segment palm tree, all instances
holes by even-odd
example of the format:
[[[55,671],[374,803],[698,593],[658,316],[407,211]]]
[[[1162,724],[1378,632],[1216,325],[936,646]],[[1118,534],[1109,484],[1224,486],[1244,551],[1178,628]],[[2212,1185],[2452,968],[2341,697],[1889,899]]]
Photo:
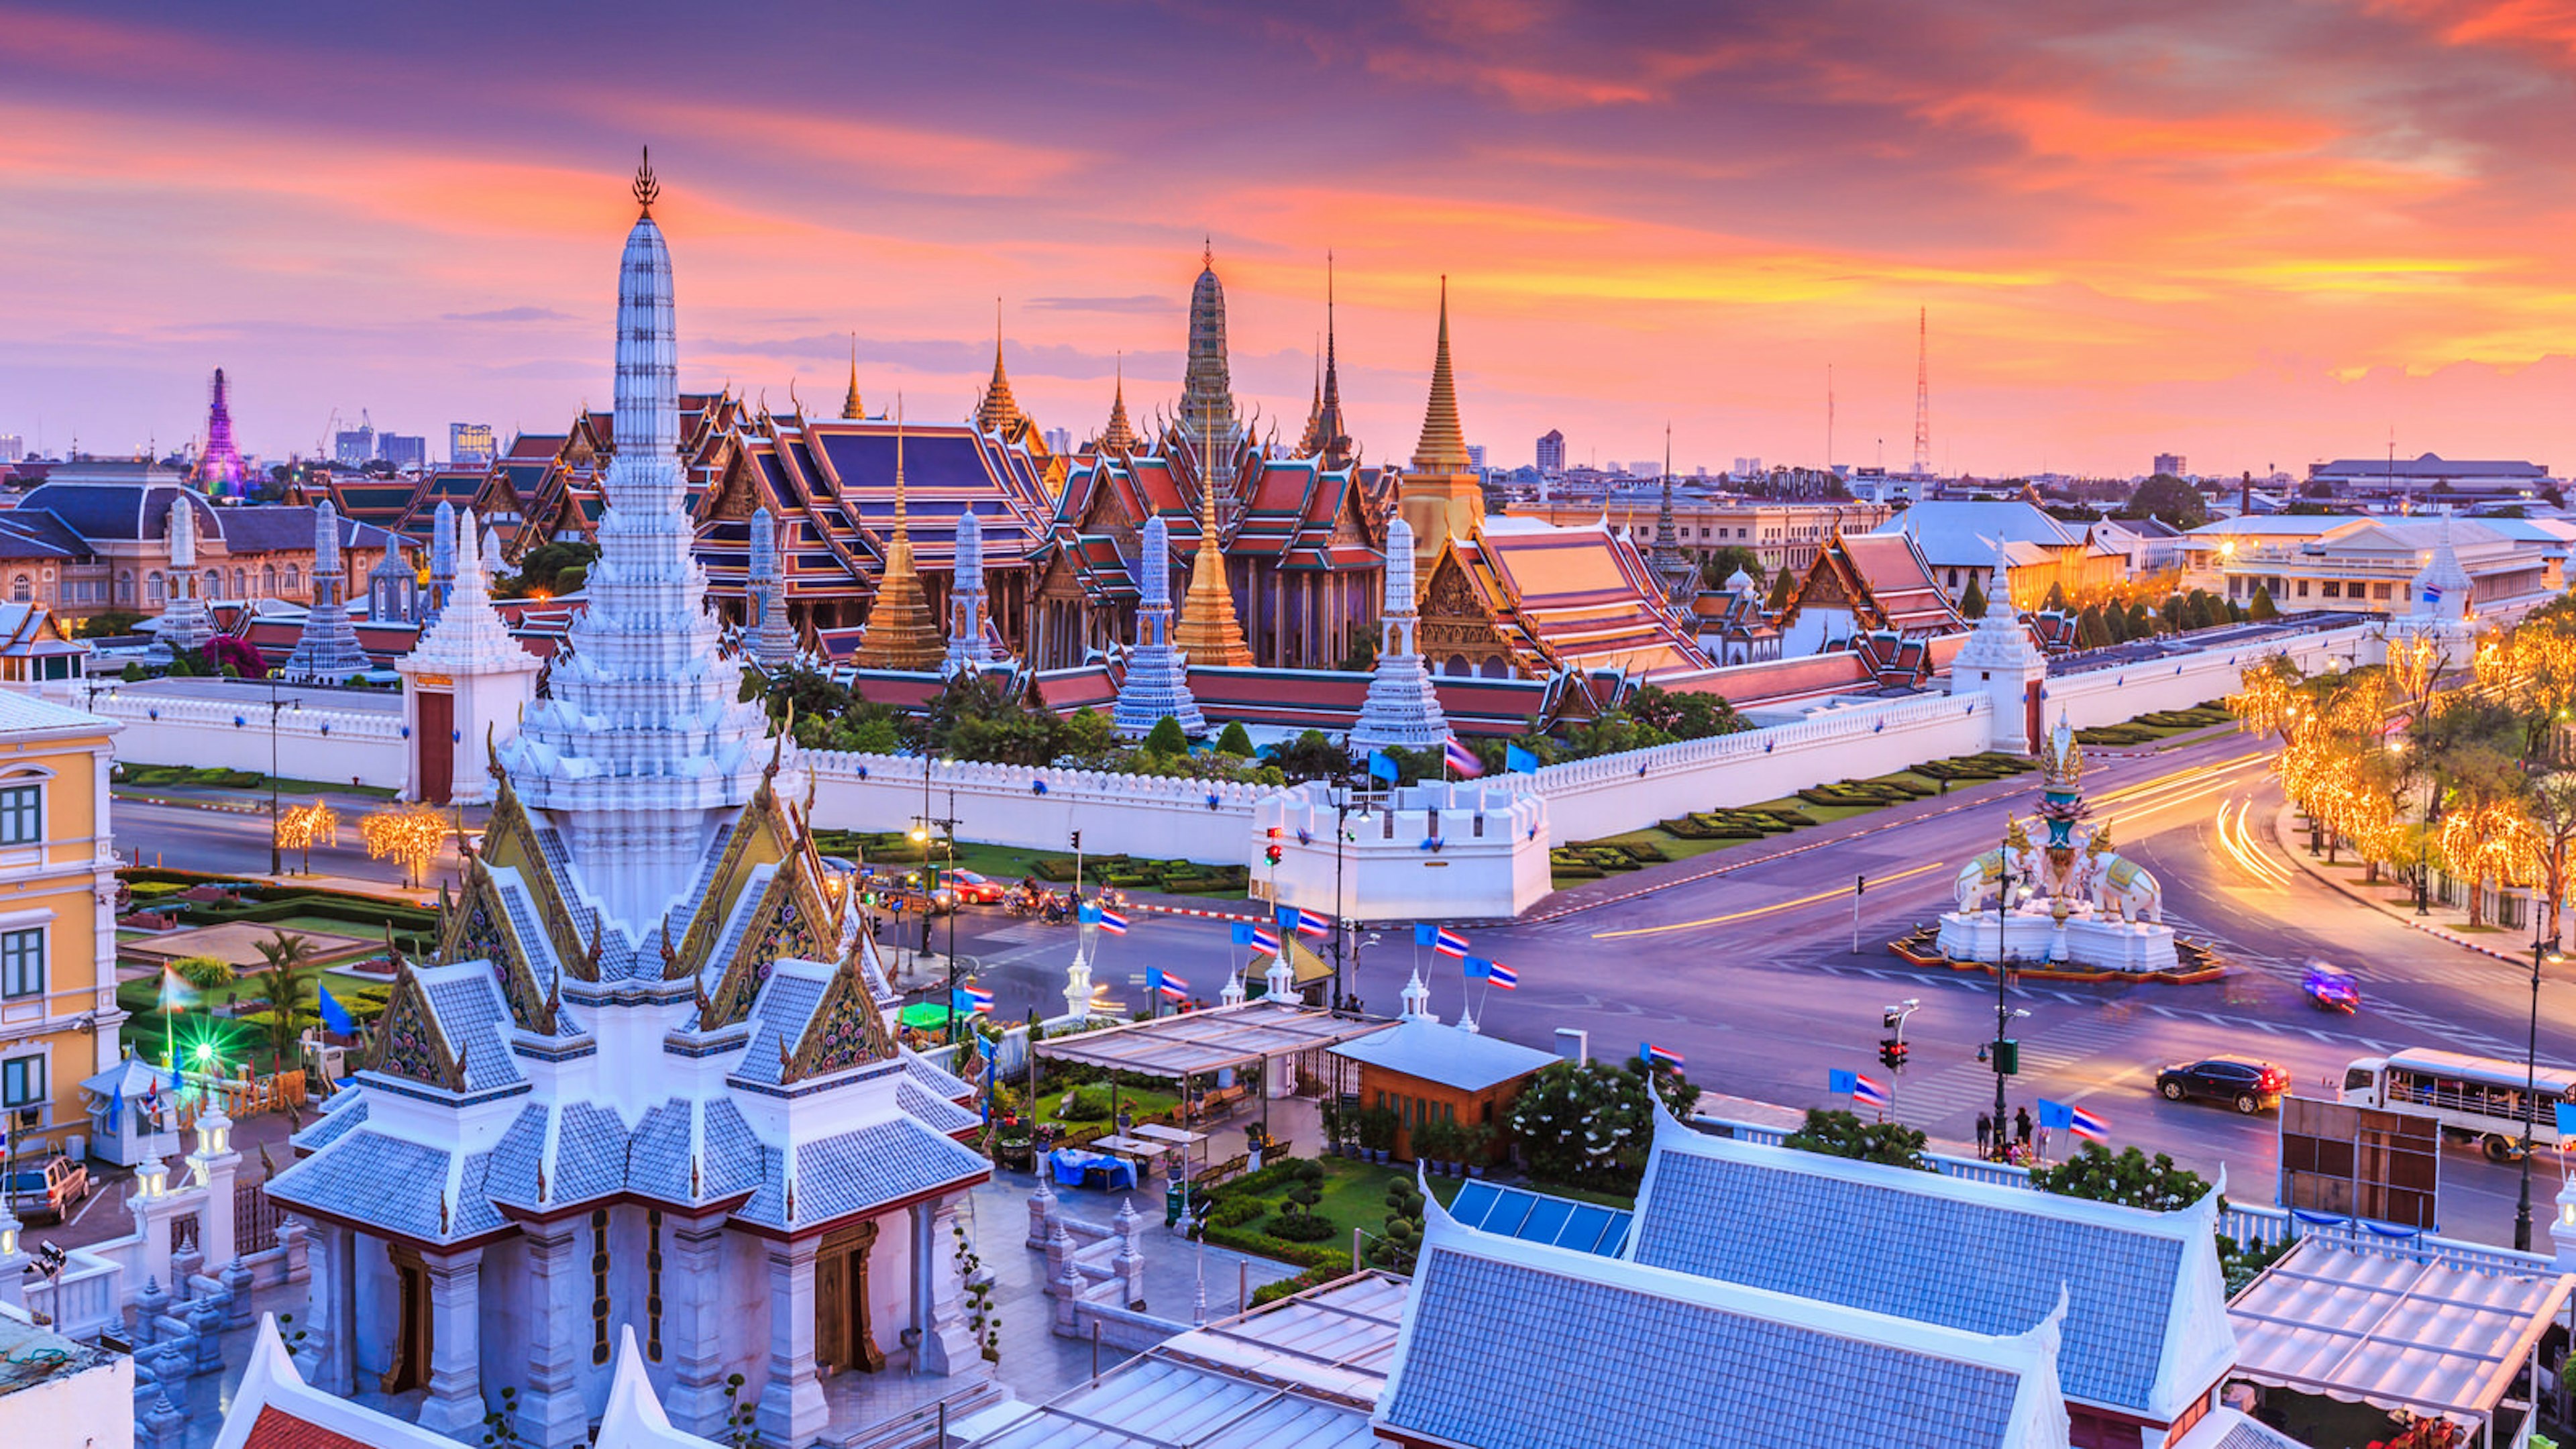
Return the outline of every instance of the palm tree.
[[[297,1041],[298,1018],[304,995],[300,972],[311,964],[311,951],[304,937],[273,929],[271,940],[254,944],[264,963],[256,975],[255,993],[264,1001],[272,1050],[272,1072],[282,1066],[282,1057]]]

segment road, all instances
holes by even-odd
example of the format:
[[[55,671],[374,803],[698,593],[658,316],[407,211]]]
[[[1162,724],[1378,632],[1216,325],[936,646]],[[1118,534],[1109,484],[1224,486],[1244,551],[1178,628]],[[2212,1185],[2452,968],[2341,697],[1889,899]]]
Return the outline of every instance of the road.
[[[1360,997],[1386,1010],[1418,964],[1434,988],[1433,1007],[1453,1020],[1465,999],[1486,1031],[1545,1048],[1559,1026],[1587,1031],[1596,1057],[1632,1057],[1643,1039],[1685,1053],[1691,1080],[1718,1092],[1795,1106],[1831,1105],[1825,1077],[1835,1067],[1874,1072],[1883,1006],[1910,997],[1923,1003],[1908,1025],[1912,1064],[1897,1082],[1897,1116],[1945,1140],[1969,1141],[1979,1109],[1992,1110],[1995,1076],[1974,1054],[1993,1032],[1997,991],[1991,975],[1911,969],[1882,943],[1949,908],[1955,870],[2000,839],[2007,810],[2026,816],[2037,795],[2033,776],[2006,798],[1877,828],[1865,816],[1852,827],[1870,832],[1574,915],[1473,931],[1475,949],[1518,970],[1519,990],[1468,992],[1455,964],[1418,950],[1402,927],[1371,933],[1353,977]],[[2211,1176],[2224,1167],[2239,1199],[2272,1202],[2277,1156],[2274,1116],[2241,1117],[2221,1105],[2165,1103],[2151,1088],[2161,1064],[2223,1051],[2257,1054],[2289,1068],[2301,1092],[2314,1095],[2352,1059],[2401,1047],[2434,1045],[2519,1058],[2530,1004],[2528,971],[2424,936],[2329,889],[2283,861],[2268,829],[2281,804],[2256,741],[2227,735],[2142,759],[2098,760],[2084,781],[2095,819],[2165,884],[2168,923],[2224,952],[2235,966],[2223,980],[2200,985],[2023,983],[2009,991],[2024,1059],[2008,1099],[2077,1101],[2110,1120],[2114,1143],[2134,1143]],[[957,939],[1005,1015],[1057,1011],[1074,932],[968,911]],[[1209,1000],[1241,956],[1222,923],[1156,916],[1098,946],[1094,977],[1131,1003],[1143,999],[1129,979],[1154,964],[1176,970]],[[2510,1242],[2519,1171],[2455,1150],[2444,1159],[2443,1230],[2483,1241]],[[2297,988],[2313,957],[2354,966],[2368,999],[2357,1018],[2321,1014]],[[2576,986],[2555,978],[2543,986],[2540,1048],[2543,1061],[2576,1061]],[[2535,1168],[2536,1218],[2544,1229],[2558,1178],[2544,1161]],[[1850,880],[1869,876],[1855,954]],[[1748,856],[1802,843],[1796,835],[1734,848]],[[1704,867],[1723,866],[1732,851],[1700,858]]]
[[[2012,784],[1700,857],[1697,878],[1614,904],[1472,932],[1477,952],[1513,965],[1521,988],[1467,995],[1456,965],[1416,949],[1402,926],[1365,934],[1349,978],[1362,1000],[1387,1010],[1418,965],[1444,1017],[1470,1004],[1485,1031],[1546,1048],[1560,1026],[1586,1031],[1596,1057],[1627,1058],[1644,1039],[1686,1054],[1691,1079],[1717,1092],[1794,1106],[1830,1105],[1825,1076],[1834,1068],[1873,1070],[1884,1005],[1916,997],[1910,1067],[1897,1081],[1897,1116],[1941,1139],[1964,1142],[1994,1098],[1994,1075],[1974,1054],[1993,1032],[1997,988],[1989,974],[1914,970],[1887,953],[1882,943],[1949,908],[1955,870],[2001,837],[2007,811],[2027,816],[2037,794],[2033,775]],[[2240,1199],[2273,1200],[2275,1119],[2156,1098],[2151,1083],[2160,1064],[2225,1051],[2256,1054],[2288,1067],[2301,1091],[2315,1093],[2351,1059],[2405,1046],[2439,1046],[2519,1058],[2530,1004],[2528,970],[2443,943],[2352,901],[2283,861],[2269,826],[2281,807],[2257,741],[2224,735],[2143,758],[2097,758],[2084,781],[2095,819],[2164,883],[2169,924],[2220,949],[2234,965],[2224,980],[2200,985],[2022,983],[2009,991],[2024,1059],[2008,1099],[2077,1101],[2110,1120],[2113,1140],[2163,1152],[2206,1175],[2225,1169]],[[957,922],[957,948],[1006,1016],[1057,1012],[1075,933],[972,907]],[[1096,980],[1130,1003],[1148,966],[1170,968],[1210,1001],[1243,957],[1222,922],[1140,914],[1129,936],[1091,940]],[[265,817],[118,801],[118,843],[190,868],[258,874],[266,869]],[[2484,1241],[2509,1242],[2519,1173],[2458,1150],[2444,1159],[2443,1230]],[[2368,1001],[2354,1019],[2320,1014],[2296,988],[2308,961],[2322,957],[2357,969]],[[2576,984],[2551,978],[2541,990],[2540,1052],[2543,1061],[2576,1062]],[[314,854],[316,871],[390,882],[390,863],[368,861],[353,843]],[[2544,1228],[2557,1174],[2539,1163],[2533,1188]],[[1855,954],[1850,880],[1868,875]],[[1251,915],[1248,902],[1208,905]]]

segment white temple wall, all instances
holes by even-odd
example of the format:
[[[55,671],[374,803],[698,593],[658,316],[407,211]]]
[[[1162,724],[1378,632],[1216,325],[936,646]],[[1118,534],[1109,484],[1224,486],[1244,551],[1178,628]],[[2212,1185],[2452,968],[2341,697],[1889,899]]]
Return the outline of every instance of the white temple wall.
[[[2122,723],[2147,713],[2184,709],[2234,693],[2240,686],[2242,671],[2275,654],[2286,655],[2304,671],[2317,672],[2331,658],[2346,668],[2378,662],[2385,656],[2380,639],[2384,626],[2363,624],[2306,634],[2061,675],[2053,674],[2043,685],[2042,698],[2047,727],[2053,727],[2061,712],[2076,729]]]
[[[1425,783],[1370,799],[1366,817],[1335,811],[1328,788],[1317,784],[1275,793],[1255,812],[1248,850],[1256,857],[1271,843],[1281,846],[1281,864],[1255,867],[1253,892],[1278,904],[1368,921],[1508,919],[1531,907],[1550,891],[1548,801],[1497,782]],[[1354,839],[1336,849],[1336,835],[1346,824]]]
[[[869,1322],[874,1339],[890,1363],[910,1361],[903,1339],[904,1330],[913,1327],[911,1292],[913,1243],[912,1214],[907,1210],[896,1210],[876,1219],[879,1233],[869,1255]]]
[[[354,1350],[351,1363],[356,1382],[363,1387],[372,1385],[391,1368],[399,1307],[399,1284],[383,1238],[355,1233],[351,1255],[354,1288]]]
[[[478,1269],[478,1375],[487,1403],[497,1405],[501,1388],[510,1387],[527,1394],[531,1346],[543,1342],[550,1331],[537,1296],[538,1286],[531,1272],[526,1241],[514,1235],[484,1246]],[[587,1338],[585,1333],[580,1361],[587,1362]]]
[[[1254,803],[1276,787],[1019,766],[962,762],[930,765],[929,815],[957,817],[960,840],[1060,851],[1068,850],[1071,830],[1083,830],[1085,852],[1228,864],[1243,864]],[[818,828],[902,832],[924,813],[923,762],[917,758],[815,751],[804,756],[816,777],[816,802],[811,823]]]
[[[268,772],[273,762],[286,777],[327,782],[346,780],[393,789],[404,787],[410,769],[401,716],[396,714],[290,707],[279,713],[273,756],[265,691],[256,699],[236,702],[146,695],[101,694],[85,707],[126,724],[114,744],[118,759],[143,764],[174,764]]]
[[[716,1377],[719,1383],[729,1374],[742,1373],[746,1379],[738,1401],[755,1406],[767,1381],[769,1357],[769,1327],[767,1257],[767,1241],[744,1232],[728,1231],[721,1238],[718,1256],[719,1290],[724,1329],[721,1341],[723,1364]]]

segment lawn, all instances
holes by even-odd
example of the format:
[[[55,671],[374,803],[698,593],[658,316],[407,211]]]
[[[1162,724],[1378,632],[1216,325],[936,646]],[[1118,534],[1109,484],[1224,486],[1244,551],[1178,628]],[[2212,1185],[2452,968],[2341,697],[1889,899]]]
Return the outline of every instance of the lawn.
[[[1119,1107],[1132,1111],[1135,1120],[1140,1122],[1156,1120],[1176,1109],[1180,1103],[1177,1094],[1120,1085],[1117,1090],[1116,1100]],[[1040,1094],[1036,1102],[1035,1121],[1061,1122],[1056,1113],[1067,1088]],[[1089,1119],[1063,1125],[1107,1128],[1111,1119]]]
[[[1323,1157],[1325,1173],[1320,1199],[1314,1211],[1334,1224],[1337,1236],[1325,1242],[1347,1249],[1354,1227],[1376,1235],[1382,1228],[1389,1211],[1386,1199],[1388,1185],[1396,1180],[1415,1181],[1415,1168],[1409,1164],[1379,1165],[1347,1158]],[[1530,1184],[1531,1191],[1632,1211],[1634,1198],[1556,1184]],[[1427,1180],[1432,1197],[1446,1207],[1468,1179],[1434,1176]],[[1274,1206],[1284,1198],[1284,1185],[1279,1192],[1264,1194],[1262,1200]],[[1256,1231],[1269,1221],[1264,1217],[1251,1225]]]

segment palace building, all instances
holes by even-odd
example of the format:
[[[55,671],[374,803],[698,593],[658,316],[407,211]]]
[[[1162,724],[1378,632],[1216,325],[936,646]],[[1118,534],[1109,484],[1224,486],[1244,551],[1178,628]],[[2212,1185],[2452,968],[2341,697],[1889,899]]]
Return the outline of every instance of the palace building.
[[[435,959],[402,962],[371,1053],[268,1190],[316,1226],[311,1316],[321,1390],[415,1402],[422,1428],[465,1438],[513,1385],[517,1443],[582,1446],[612,1398],[616,1345],[631,1328],[649,1389],[678,1430],[725,1439],[734,1374],[764,1442],[790,1449],[850,1436],[937,1399],[972,1408],[987,1374],[962,1310],[957,1210],[989,1165],[960,1141],[978,1128],[966,1086],[897,1043],[892,994],[844,867],[825,861],[808,833],[802,765],[756,704],[737,702],[738,663],[723,655],[695,545],[677,374],[672,275],[646,168],[620,268],[613,436],[622,439],[579,506],[602,551],[541,698],[497,754],[497,801],[458,898],[444,908]]]

